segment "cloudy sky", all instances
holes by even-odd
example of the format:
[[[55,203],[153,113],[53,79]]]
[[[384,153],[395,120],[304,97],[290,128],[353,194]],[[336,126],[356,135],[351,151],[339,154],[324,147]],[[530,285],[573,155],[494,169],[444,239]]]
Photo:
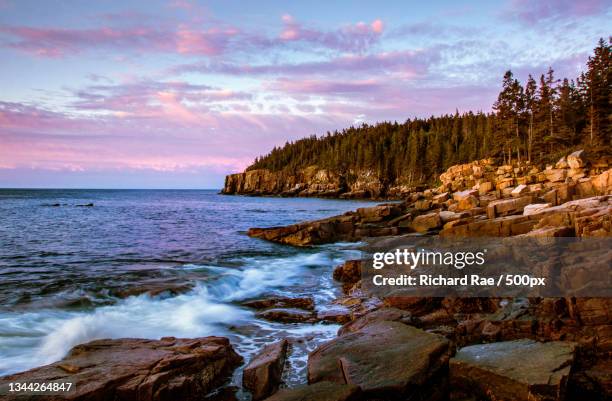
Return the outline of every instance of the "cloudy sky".
[[[173,188],[220,188],[226,173],[240,171],[257,156],[286,141],[366,122],[397,120],[471,110],[490,111],[504,71],[510,68],[522,79],[529,73],[540,74],[551,64],[559,76],[577,76],[598,38],[610,35],[611,3],[605,0],[509,1],[312,1],[307,2],[150,0],[146,1],[74,1],[0,0],[0,187]]]

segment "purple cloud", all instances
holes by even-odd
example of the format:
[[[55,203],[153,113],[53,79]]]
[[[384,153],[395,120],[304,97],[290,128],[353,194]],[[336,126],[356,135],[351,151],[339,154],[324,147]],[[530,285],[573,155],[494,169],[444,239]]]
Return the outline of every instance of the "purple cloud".
[[[606,10],[610,8],[610,2],[605,0],[542,0],[538,1],[526,0],[511,0],[502,15],[504,17],[509,15],[528,25],[534,25],[545,20],[549,20],[586,17],[601,14]]]
[[[76,54],[89,50],[98,49],[122,51],[129,50],[140,52],[166,52],[190,55],[198,55],[213,56],[222,53],[228,45],[231,38],[238,34],[237,30],[229,28],[225,29],[211,28],[204,30],[197,30],[184,26],[172,31],[159,29],[151,27],[137,27],[125,28],[107,27],[87,29],[41,28],[0,25],[0,32],[10,39],[4,41],[3,46],[11,48],[42,57],[60,57],[70,54]]]
[[[405,50],[364,55],[350,55],[337,57],[322,61],[295,63],[288,63],[257,65],[240,65],[231,63],[215,61],[204,63],[187,64],[173,68],[171,72],[176,73],[195,72],[234,75],[319,75],[351,72],[372,73],[383,73],[387,71],[396,71],[400,70],[409,75],[418,76],[426,73],[429,65],[439,60],[440,55],[437,49],[416,50]]]

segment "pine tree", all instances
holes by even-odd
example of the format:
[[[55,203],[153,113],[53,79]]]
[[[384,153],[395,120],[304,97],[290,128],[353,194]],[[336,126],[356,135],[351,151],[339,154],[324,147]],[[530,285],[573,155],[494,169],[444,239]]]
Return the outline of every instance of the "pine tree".
[[[525,110],[528,128],[527,141],[527,149],[528,159],[531,163],[534,143],[534,116],[536,112],[536,106],[538,101],[537,96],[537,85],[535,80],[530,73],[525,88]]]
[[[610,145],[611,137],[612,136],[610,122],[610,103],[612,76],[610,58],[612,38],[607,42],[602,38],[598,41],[598,45],[594,50],[594,55],[590,57],[587,63],[586,84],[587,89],[588,115],[588,121],[587,128],[589,136],[589,141],[591,145]]]

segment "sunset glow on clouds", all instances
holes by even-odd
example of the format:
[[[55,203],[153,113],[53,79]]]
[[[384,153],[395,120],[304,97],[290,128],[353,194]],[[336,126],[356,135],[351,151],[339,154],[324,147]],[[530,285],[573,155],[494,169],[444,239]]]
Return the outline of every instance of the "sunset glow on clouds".
[[[557,76],[577,76],[598,38],[609,36],[610,2],[589,0],[583,2],[510,0],[497,5],[487,2],[433,4],[329,2],[294,4],[282,2],[197,2],[182,0],[136,2],[34,1],[0,0],[0,56],[2,63],[0,106],[0,186],[153,187],[219,188],[226,173],[242,170],[253,158],[286,141],[358,124],[472,110],[488,111],[498,91],[502,73],[510,67],[521,77],[559,65]]]

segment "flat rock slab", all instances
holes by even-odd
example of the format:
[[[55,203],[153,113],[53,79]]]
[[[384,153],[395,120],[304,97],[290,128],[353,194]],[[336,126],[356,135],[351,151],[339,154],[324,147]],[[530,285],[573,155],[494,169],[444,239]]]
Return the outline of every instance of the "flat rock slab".
[[[243,377],[243,386],[250,391],[254,400],[260,400],[273,393],[277,390],[281,380],[287,351],[288,343],[286,339],[282,340],[266,346],[256,355],[252,358],[248,365],[244,368]]]
[[[316,314],[312,312],[294,308],[272,308],[274,309],[269,309],[256,313],[256,317],[271,321],[286,323],[312,323],[317,321]]]
[[[327,381],[344,384],[352,384],[360,386],[367,398],[378,397],[386,400],[407,399],[418,394],[420,399],[437,400],[432,391],[439,391],[445,385],[437,383],[446,370],[450,352],[449,341],[441,336],[426,332],[399,322],[381,321],[367,325],[358,331],[341,336],[319,347],[309,355],[308,366],[308,383]]]
[[[394,321],[415,326],[419,323],[417,318],[414,318],[410,312],[395,308],[387,307],[383,307],[367,314],[342,326],[338,331],[339,336],[359,331],[369,324],[373,324],[380,321]]]
[[[241,305],[256,309],[279,308],[296,308],[308,310],[313,310],[315,305],[313,297],[300,297],[296,298],[284,297],[268,297],[264,298],[245,301]]]
[[[451,399],[462,399],[467,396],[473,396],[479,399],[501,401],[552,401],[563,400],[568,377],[573,360],[576,344],[569,342],[552,342],[542,343],[526,339],[521,340],[475,345],[462,348],[450,362],[450,375],[452,394]]]
[[[272,396],[264,401],[353,401],[359,401],[363,399],[361,390],[358,386],[335,383],[324,381],[313,384],[302,386],[290,389],[282,389]]]
[[[223,382],[241,362],[242,358],[234,351],[227,338],[219,337],[208,337],[189,339],[177,339],[170,336],[159,340],[135,339],[107,339],[94,341],[74,347],[64,359],[52,364],[0,378],[0,387],[4,388],[9,382],[72,382],[75,390],[59,397],[55,395],[11,396],[0,396],[2,400],[15,400],[34,399],[38,401],[63,399],[70,400],[137,400],[141,401],[186,400],[201,399]]]

